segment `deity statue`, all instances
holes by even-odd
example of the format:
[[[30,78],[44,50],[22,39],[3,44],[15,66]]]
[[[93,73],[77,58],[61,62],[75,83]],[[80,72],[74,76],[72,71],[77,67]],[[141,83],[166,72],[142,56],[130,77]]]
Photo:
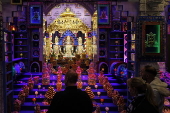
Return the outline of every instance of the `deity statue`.
[[[49,59],[50,57],[51,52],[52,54],[52,48],[50,46],[51,42],[50,42],[49,38],[46,38],[46,44],[45,42],[46,47],[45,45],[46,49],[46,59]]]
[[[57,60],[58,58],[60,47],[58,44],[58,37],[56,35],[55,40],[55,45],[53,45],[53,50],[56,57]]]
[[[72,43],[74,42],[71,41],[71,37],[69,36],[67,36],[65,41],[64,50],[64,57],[73,57],[72,53],[73,51],[73,47]]]
[[[82,45],[82,38],[80,36],[78,39],[78,45]]]
[[[77,53],[78,55],[79,53],[79,55],[83,53],[84,48],[82,44],[82,38],[80,37],[79,36],[78,40]]]
[[[96,44],[97,41],[96,36],[93,36],[93,44]]]
[[[44,40],[43,45],[43,55],[46,55],[46,35],[43,40]]]
[[[145,41],[146,47],[154,47],[155,43],[155,40],[156,34],[153,34],[151,31],[150,33],[145,35],[147,35],[147,40]]]
[[[97,54],[97,42],[96,44],[97,40],[95,36],[93,36],[93,46],[92,44],[93,48],[93,53],[92,51],[93,55],[95,55]]]
[[[34,11],[33,14],[33,18],[31,19],[35,20],[39,20],[40,16],[39,17],[39,12],[38,11]]]
[[[55,44],[58,45],[58,36],[56,36],[55,39]]]
[[[91,59],[92,53],[93,52],[92,47],[92,42],[91,38],[87,38],[86,41],[86,52],[89,58]]]
[[[93,45],[93,55],[96,55],[97,53],[97,45]]]
[[[104,11],[101,11],[100,19],[108,19],[106,12],[107,11],[102,10]]]

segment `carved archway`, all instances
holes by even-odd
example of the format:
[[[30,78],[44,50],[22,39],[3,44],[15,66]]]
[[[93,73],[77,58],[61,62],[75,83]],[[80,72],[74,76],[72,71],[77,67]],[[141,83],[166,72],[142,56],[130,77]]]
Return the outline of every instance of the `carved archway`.
[[[43,5],[43,11],[46,16],[48,13],[49,12],[57,5],[61,4],[60,3],[52,2],[45,2]],[[89,11],[90,14],[93,15],[95,11],[94,6],[94,4],[97,4],[94,2],[79,2],[79,4]]]

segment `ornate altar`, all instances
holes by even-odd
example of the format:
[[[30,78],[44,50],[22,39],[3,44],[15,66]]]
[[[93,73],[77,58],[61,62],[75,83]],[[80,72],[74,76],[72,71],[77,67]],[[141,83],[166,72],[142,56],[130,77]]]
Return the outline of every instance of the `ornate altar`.
[[[97,36],[96,38],[97,33],[93,33],[92,30],[95,30],[96,32],[96,24],[95,25],[92,29],[87,26],[82,20],[76,17],[76,14],[73,13],[71,8],[67,7],[66,7],[64,12],[60,14],[59,18],[56,18],[47,28],[45,33],[45,29],[44,28],[45,35],[43,48],[44,48],[43,55],[47,61],[53,56],[56,60],[57,58],[57,63],[64,64],[63,61],[63,59],[67,58],[72,59],[76,57],[76,55],[80,55],[81,59],[82,58],[84,53],[86,56],[84,57],[91,59],[93,59],[95,53],[96,56],[97,52],[97,46],[96,42]],[[92,20],[95,23],[97,22],[97,16],[96,12]],[[90,32],[92,32],[92,37],[88,37],[87,34]],[[80,36],[79,37],[78,32],[82,32],[82,36]],[[61,60],[59,56],[63,56]],[[60,63],[58,60],[60,59]],[[57,31],[57,35],[56,33]]]

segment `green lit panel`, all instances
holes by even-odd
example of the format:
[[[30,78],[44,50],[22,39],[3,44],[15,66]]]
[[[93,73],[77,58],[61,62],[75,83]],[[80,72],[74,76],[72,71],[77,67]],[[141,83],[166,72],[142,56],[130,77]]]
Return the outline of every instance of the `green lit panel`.
[[[146,29],[145,44],[145,53],[160,53],[160,37],[161,39],[160,34],[160,25],[146,25],[145,31]]]

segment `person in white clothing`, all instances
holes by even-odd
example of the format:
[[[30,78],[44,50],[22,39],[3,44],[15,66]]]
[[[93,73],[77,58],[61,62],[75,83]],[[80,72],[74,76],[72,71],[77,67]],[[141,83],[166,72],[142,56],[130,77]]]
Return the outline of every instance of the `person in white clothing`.
[[[164,98],[170,96],[170,92],[167,88],[168,84],[164,82],[161,81],[156,75],[157,75],[157,71],[154,67],[147,65],[146,66],[145,65],[141,71],[141,77],[144,78],[142,79],[146,81],[146,83],[149,83],[153,90],[155,98],[155,100],[159,107],[159,113],[162,113],[162,111],[164,104]]]

